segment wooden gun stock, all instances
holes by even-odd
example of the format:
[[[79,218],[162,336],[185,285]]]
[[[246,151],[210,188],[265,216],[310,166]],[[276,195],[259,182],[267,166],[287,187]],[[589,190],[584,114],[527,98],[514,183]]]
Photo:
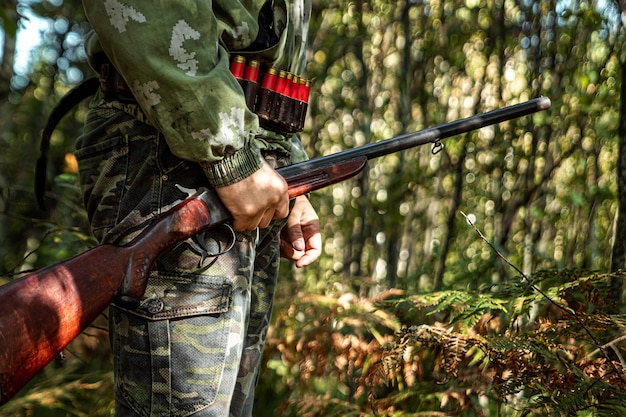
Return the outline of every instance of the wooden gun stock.
[[[121,295],[138,300],[143,294],[148,274],[157,257],[174,244],[216,223],[225,221],[229,216],[213,192],[205,191],[192,198],[187,199],[153,223],[126,246],[101,245],[56,265],[48,267],[15,280],[0,287],[0,404],[4,404],[102,313],[115,298]]]
[[[132,306],[143,296],[150,270],[156,260],[163,252],[197,233],[230,219],[230,215],[212,190],[201,190],[198,194],[184,201],[160,217],[128,244],[122,246],[102,245],[56,265],[34,272],[0,287],[0,404],[4,404],[15,394],[103,312],[113,300],[117,300]],[[361,171],[369,159],[428,143],[438,143],[440,139],[456,135],[549,108],[550,101],[543,97],[418,132],[404,135],[278,169],[288,184],[291,198],[334,184],[356,175]]]

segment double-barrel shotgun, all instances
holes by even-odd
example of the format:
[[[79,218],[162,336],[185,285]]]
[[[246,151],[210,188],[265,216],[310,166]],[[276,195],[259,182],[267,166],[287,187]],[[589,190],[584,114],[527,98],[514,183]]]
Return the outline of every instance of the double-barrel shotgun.
[[[28,274],[0,287],[0,404],[4,404],[43,368],[62,352],[65,347],[87,327],[114,301],[137,306],[145,290],[150,269],[158,257],[170,248],[195,234],[230,220],[230,215],[213,190],[203,189],[161,216],[128,244],[121,246],[106,244],[98,246],[60,263]],[[289,194],[291,198],[337,183],[358,174],[370,159],[429,143],[434,144],[433,151],[443,146],[439,140],[547,109],[551,104],[548,98],[541,97],[434,127],[317,158],[278,169],[288,184]]]

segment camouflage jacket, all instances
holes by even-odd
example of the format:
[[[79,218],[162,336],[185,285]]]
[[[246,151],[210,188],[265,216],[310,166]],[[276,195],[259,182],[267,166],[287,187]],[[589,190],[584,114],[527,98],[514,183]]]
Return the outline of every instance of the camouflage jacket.
[[[227,185],[244,178],[258,169],[262,162],[258,148],[292,151],[297,142],[261,129],[256,115],[248,110],[241,88],[229,69],[229,53],[242,50],[258,52],[274,66],[298,74],[302,72],[311,6],[311,0],[174,0],[163,2],[140,0],[84,0],[83,5],[95,34],[88,39],[87,50],[93,67],[98,71],[96,58],[104,53],[124,78],[150,123],[161,131],[173,153],[180,158],[197,162],[202,166],[210,183],[215,186]],[[296,152],[293,162],[304,158],[301,152]],[[259,16],[262,9],[266,12],[264,16]]]

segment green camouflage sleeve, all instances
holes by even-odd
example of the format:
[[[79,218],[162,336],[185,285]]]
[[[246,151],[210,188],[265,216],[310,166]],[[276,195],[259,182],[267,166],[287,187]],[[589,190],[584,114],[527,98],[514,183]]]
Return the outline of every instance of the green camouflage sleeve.
[[[247,108],[239,85],[229,71],[228,53],[219,41],[224,33],[239,42],[241,47],[255,39],[258,29],[257,17],[258,11],[250,0],[228,1],[228,7],[218,7],[214,4],[219,2],[184,0],[161,2],[134,0],[85,0],[83,4],[88,18],[98,36],[100,44],[109,59],[126,80],[136,99],[151,123],[161,131],[173,153],[181,158],[197,162],[203,166],[209,180],[215,186],[227,185],[249,176],[261,166],[262,159],[252,137],[258,128],[258,119]]]
[[[296,163],[305,161],[309,159],[309,158],[300,139],[297,135],[293,135],[290,139],[290,143],[291,147],[290,152],[290,163]]]

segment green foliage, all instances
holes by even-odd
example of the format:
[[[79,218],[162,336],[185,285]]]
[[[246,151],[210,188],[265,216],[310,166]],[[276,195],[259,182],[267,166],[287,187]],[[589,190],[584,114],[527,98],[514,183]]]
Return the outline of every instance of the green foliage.
[[[6,10],[2,9],[4,10],[0,10],[0,20],[2,24],[2,28],[6,36],[15,37],[17,30],[17,26],[15,20],[12,15],[11,10]]]
[[[310,109],[309,136],[305,135],[312,155],[323,154],[435,125],[543,94],[553,99],[551,110],[445,141],[446,149],[434,157],[426,147],[372,161],[362,178],[317,193],[326,239],[325,261],[344,279],[355,279],[364,294],[395,287],[411,290],[480,288],[509,278],[496,259],[468,229],[459,211],[469,212],[498,248],[526,272],[557,268],[609,268],[617,189],[615,179],[619,111],[620,47],[624,36],[615,5],[592,2],[506,2],[501,5],[478,1],[413,2],[332,2],[318,9],[312,32],[313,57],[307,69],[316,82]]]
[[[12,276],[23,269],[39,268],[77,253],[94,244],[87,238],[89,231],[86,223],[80,195],[76,186],[76,169],[72,155],[73,143],[83,121],[85,108],[79,106],[63,119],[53,137],[48,172],[49,187],[48,201],[50,210],[46,213],[37,208],[33,191],[35,162],[38,155],[40,135],[53,106],[83,75],[87,68],[81,38],[88,28],[85,24],[80,2],[61,2],[33,1],[19,3],[13,11],[13,3],[0,9],[23,27],[23,20],[44,19],[48,27],[42,31],[42,46],[31,51],[20,51],[32,55],[32,65],[27,73],[13,69],[12,74],[0,73],[7,87],[0,92],[3,99],[0,106],[0,199],[0,276]],[[2,68],[12,68],[15,56],[15,34],[6,30]],[[23,264],[26,254],[30,255]],[[72,16],[72,22],[65,16]]]
[[[324,297],[303,296],[281,299],[275,324],[268,338],[266,353],[269,365],[261,380],[261,387],[277,387],[270,392],[277,401],[276,410],[264,415],[300,416],[347,415],[364,416],[403,415],[498,416],[565,416],[580,415],[613,416],[625,411],[626,397],[626,315],[605,315],[602,311],[612,277],[624,279],[626,273],[603,274],[580,271],[565,272],[551,271],[529,277],[533,282],[542,281],[544,295],[530,294],[527,285],[509,285],[502,293],[446,291],[421,295],[410,295],[394,292],[382,294],[374,303],[343,292]]]

